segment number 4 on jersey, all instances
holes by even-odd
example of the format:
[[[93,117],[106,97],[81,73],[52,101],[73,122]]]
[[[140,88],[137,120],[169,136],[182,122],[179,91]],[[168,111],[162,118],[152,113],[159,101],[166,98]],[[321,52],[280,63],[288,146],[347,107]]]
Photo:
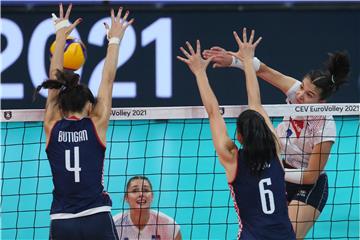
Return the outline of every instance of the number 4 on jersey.
[[[74,147],[74,167],[71,167],[70,158],[70,150],[65,150],[65,164],[66,170],[71,171],[69,172],[74,172],[75,178],[75,182],[80,182],[80,173],[81,169],[79,165],[79,147],[77,146],[78,147]]]

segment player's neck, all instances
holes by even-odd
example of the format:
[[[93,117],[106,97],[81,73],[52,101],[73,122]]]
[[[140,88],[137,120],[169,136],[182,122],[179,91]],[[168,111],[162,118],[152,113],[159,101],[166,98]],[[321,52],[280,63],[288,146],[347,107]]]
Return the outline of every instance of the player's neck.
[[[87,115],[87,114],[83,112],[82,113],[76,112],[69,112],[65,114],[64,113],[64,117],[70,119],[81,119],[88,116]]]
[[[130,214],[131,220],[134,225],[141,230],[145,227],[149,220],[150,216],[150,211],[149,209],[145,209],[139,210],[135,209],[137,210],[131,210]]]

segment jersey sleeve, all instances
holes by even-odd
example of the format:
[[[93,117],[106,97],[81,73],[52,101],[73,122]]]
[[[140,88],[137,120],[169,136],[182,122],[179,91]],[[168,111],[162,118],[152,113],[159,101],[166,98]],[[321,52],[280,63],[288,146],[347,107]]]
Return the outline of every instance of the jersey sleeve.
[[[314,146],[318,144],[319,143],[329,141],[335,142],[336,134],[336,126],[333,117],[326,117],[324,120],[324,124],[320,125],[315,129],[313,137],[313,142]]]
[[[287,92],[286,95],[287,97],[286,102],[289,104],[296,104],[296,93],[299,88],[300,88],[301,84],[301,82],[300,81],[296,81],[293,85]]]

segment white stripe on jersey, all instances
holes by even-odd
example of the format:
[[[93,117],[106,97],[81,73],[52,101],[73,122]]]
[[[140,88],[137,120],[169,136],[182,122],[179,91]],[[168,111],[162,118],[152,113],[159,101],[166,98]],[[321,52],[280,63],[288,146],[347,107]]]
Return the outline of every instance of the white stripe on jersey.
[[[86,216],[91,215],[102,212],[109,212],[111,211],[111,207],[109,206],[101,206],[103,207],[92,208],[75,214],[69,213],[63,213],[51,214],[50,216],[51,220],[60,219],[66,219],[82,217]]]

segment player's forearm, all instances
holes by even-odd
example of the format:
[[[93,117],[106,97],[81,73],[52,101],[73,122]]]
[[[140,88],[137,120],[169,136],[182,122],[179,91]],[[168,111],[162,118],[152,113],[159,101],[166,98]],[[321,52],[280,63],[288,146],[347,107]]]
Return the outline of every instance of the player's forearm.
[[[54,53],[52,57],[50,62],[49,77],[51,79],[55,79],[56,77],[56,70],[58,70],[62,71],[63,69],[64,53],[64,49],[66,40],[66,36],[63,30],[59,30],[56,34],[56,41]]]
[[[292,86],[296,81],[297,80],[293,78],[285,75],[270,67],[269,67],[258,59],[259,58],[254,57],[252,60],[252,65],[256,72],[256,75],[267,82],[279,89],[284,93],[286,94],[287,92]],[[232,58],[231,64],[227,65],[234,67],[239,68],[244,70],[244,59],[241,59],[233,57]],[[227,61],[229,61],[229,57],[227,57]]]
[[[94,110],[94,114],[103,119],[106,124],[109,119],[110,115],[109,116],[112,103],[112,99],[113,83],[115,79],[119,52],[119,44],[109,44],[108,47],[102,74],[102,79],[98,91],[97,104]]]
[[[57,70],[63,71],[64,51],[64,49],[66,40],[66,36],[64,30],[59,30],[56,34],[56,43],[54,53],[52,57],[50,62],[49,75],[49,79],[56,79],[56,74]],[[56,89],[48,89],[48,94],[46,106],[46,110],[50,106],[57,96],[60,90]]]
[[[284,93],[286,94],[288,91],[296,81],[297,80],[293,78],[285,75],[278,71],[270,67],[263,63],[261,63],[260,66],[259,70],[256,72],[257,76],[269,83],[280,90]]]
[[[288,183],[289,182],[297,184],[315,184],[321,172],[320,170],[316,170],[296,169],[289,169],[285,168],[285,179]]]
[[[303,184],[315,184],[315,183],[320,175],[321,171],[319,170],[314,170],[308,171],[310,170],[305,170],[303,177]]]
[[[253,68],[252,63],[252,59],[245,59],[244,62],[244,68],[246,79],[246,85],[248,100],[248,104],[250,108],[256,108],[260,106],[261,106],[261,102],[260,91],[258,82],[255,71]]]
[[[217,111],[219,111],[219,105],[217,100],[209,84],[207,76],[205,71],[203,71],[196,74],[195,73],[197,83],[202,101],[205,108],[210,118]]]
[[[109,44],[107,51],[107,54],[105,60],[102,76],[103,81],[107,81],[111,83],[114,81],[116,74],[118,60],[119,50],[119,44]]]

